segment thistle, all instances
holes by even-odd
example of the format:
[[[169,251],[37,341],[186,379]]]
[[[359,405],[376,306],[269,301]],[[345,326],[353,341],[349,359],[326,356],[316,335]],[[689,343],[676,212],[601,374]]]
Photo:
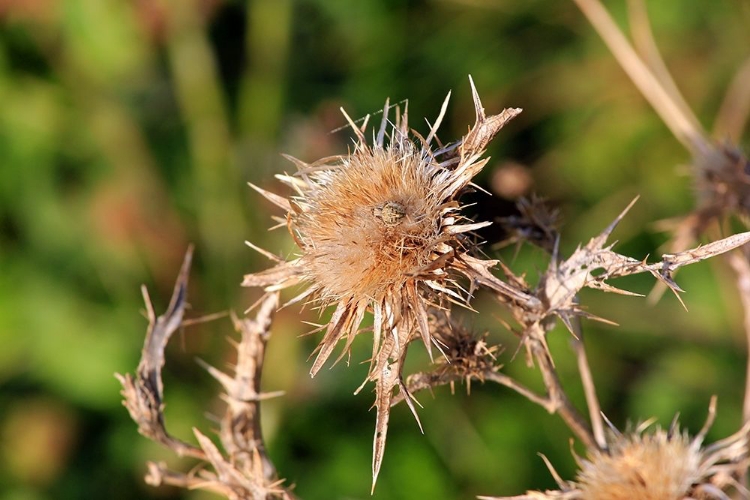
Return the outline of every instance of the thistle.
[[[676,417],[668,431],[660,428],[649,429],[651,422],[647,421],[634,430],[621,433],[611,426],[606,449],[589,450],[586,459],[575,457],[580,468],[575,481],[563,481],[548,462],[547,463],[560,489],[551,491],[532,491],[524,495],[512,497],[479,497],[488,500],[688,500],[694,499],[717,500],[729,500],[728,492],[733,489],[740,492],[743,498],[747,497],[748,492],[737,480],[748,456],[748,431],[750,424],[746,423],[736,434],[704,447],[703,442],[715,416],[716,398],[712,398],[708,418],[701,431],[693,437],[679,427]]]
[[[244,276],[243,286],[263,286],[268,293],[304,282],[308,287],[290,302],[310,300],[322,308],[335,307],[329,322],[319,329],[325,331],[310,372],[313,377],[329,358],[338,342],[345,338],[345,345],[339,359],[348,353],[353,340],[362,330],[361,323],[366,313],[373,315],[373,349],[367,381],[375,382],[377,416],[373,462],[373,487],[383,458],[390,407],[397,387],[416,417],[414,403],[403,382],[402,367],[411,340],[421,339],[432,357],[432,346],[442,349],[439,339],[431,334],[429,312],[433,308],[448,309],[452,302],[467,305],[475,285],[490,286],[511,299],[530,299],[487,272],[496,263],[475,257],[475,242],[468,233],[491,223],[472,221],[461,214],[460,196],[469,188],[472,178],[486,165],[485,148],[501,128],[522,110],[509,107],[497,115],[487,117],[471,80],[476,116],[476,123],[460,141],[443,147],[437,139],[437,131],[445,113],[450,93],[426,138],[409,129],[407,108],[389,121],[390,104],[386,100],[382,121],[369,144],[365,135],[369,115],[360,127],[342,110],[357,139],[352,152],[309,163],[288,157],[297,167],[296,174],[276,176],[297,193],[288,200],[255,186],[251,186],[286,212],[286,224],[299,249],[299,255],[291,261],[281,261],[269,270]],[[462,288],[461,280],[467,278],[471,286]]]

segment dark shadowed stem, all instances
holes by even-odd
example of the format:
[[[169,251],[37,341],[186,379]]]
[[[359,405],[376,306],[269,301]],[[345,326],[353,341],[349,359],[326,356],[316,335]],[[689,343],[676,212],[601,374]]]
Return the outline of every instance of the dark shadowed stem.
[[[587,449],[598,449],[597,443],[588,424],[576,409],[568,398],[561,384],[555,368],[546,348],[535,336],[527,340],[531,352],[539,367],[552,406],[548,411],[559,414],[574,434],[583,442]]]

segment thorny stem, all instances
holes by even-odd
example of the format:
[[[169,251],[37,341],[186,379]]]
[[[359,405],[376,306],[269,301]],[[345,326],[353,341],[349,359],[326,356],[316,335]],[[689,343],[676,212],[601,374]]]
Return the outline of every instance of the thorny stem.
[[[249,455],[256,450],[262,460],[265,479],[273,479],[278,476],[275,467],[267,455],[261,429],[260,406],[264,395],[261,392],[261,378],[267,343],[270,333],[271,322],[275,311],[278,306],[278,294],[270,294],[263,302],[255,320],[233,318],[236,330],[242,334],[242,339],[238,347],[238,356],[233,383],[226,387],[229,403],[222,427],[222,442],[231,455]]]
[[[599,0],[573,0],[578,6],[601,37],[621,66],[679,141],[693,154],[710,152],[711,147],[707,140],[706,135],[692,113],[688,113],[678,105],[666,89],[637,54]]]
[[[139,433],[171,449],[179,456],[189,456],[206,461],[206,455],[202,449],[172,436],[167,432],[163,411],[164,405],[162,376],[161,371],[164,365],[164,353],[166,345],[173,334],[181,325],[187,301],[187,287],[193,249],[192,245],[187,251],[168,307],[165,313],[157,317],[145,286],[142,290],[148,316],[149,324],[140,361],[134,378],[129,374],[117,376],[123,386],[124,403],[134,421],[138,424]]]
[[[243,335],[237,346],[238,355],[233,377],[203,363],[207,370],[224,386],[227,408],[219,433],[226,455],[209,439],[194,428],[200,448],[172,437],[166,429],[163,412],[163,385],[161,371],[164,365],[164,352],[171,336],[183,323],[183,316],[187,302],[187,285],[192,253],[191,246],[186,255],[167,311],[157,318],[144,287],[149,324],[141,359],[134,377],[129,374],[117,375],[123,386],[124,403],[143,435],[166,446],[180,456],[187,455],[201,460],[207,467],[194,472],[182,473],[168,470],[164,464],[149,463],[148,483],[153,485],[168,484],[191,489],[199,488],[216,492],[233,499],[264,499],[277,498],[288,500],[295,498],[289,489],[282,487],[275,468],[266,453],[261,431],[260,414],[260,401],[276,395],[260,393],[260,378],[272,319],[278,305],[278,294],[269,294],[264,298],[255,319],[239,319],[233,316],[236,329]]]

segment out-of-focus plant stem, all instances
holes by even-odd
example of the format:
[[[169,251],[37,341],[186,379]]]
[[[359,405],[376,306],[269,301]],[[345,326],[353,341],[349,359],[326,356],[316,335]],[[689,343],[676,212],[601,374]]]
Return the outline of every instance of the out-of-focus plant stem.
[[[281,119],[284,103],[286,71],[290,42],[292,11],[292,4],[290,0],[263,0],[250,3],[247,10],[246,53],[246,72],[243,77],[240,88],[238,125],[242,137],[250,136],[264,139],[270,143],[274,142],[281,126]]]
[[[744,63],[737,72],[728,89],[716,118],[714,129],[714,136],[723,139],[727,139],[734,142],[739,142],[750,116],[750,57]]]
[[[233,143],[228,122],[228,114],[222,97],[216,61],[208,40],[205,23],[201,16],[199,2],[189,1],[173,1],[169,3],[170,22],[167,34],[167,49],[169,64],[175,83],[178,101],[187,130],[190,154],[198,188],[194,199],[201,239],[212,260],[218,262],[228,262],[243,249],[237,242],[236,233],[226,229],[245,227],[239,196],[241,183],[237,172],[232,163],[232,153]]]
[[[702,128],[695,117],[680,106],[634,50],[607,11],[598,0],[573,0],[578,6],[598,33],[624,70],[636,86],[653,107],[678,140],[690,151],[695,155],[710,151],[711,147]]]

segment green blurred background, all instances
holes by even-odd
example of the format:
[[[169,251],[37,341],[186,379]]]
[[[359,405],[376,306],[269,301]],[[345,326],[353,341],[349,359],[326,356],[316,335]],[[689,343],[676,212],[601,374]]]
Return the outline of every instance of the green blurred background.
[[[0,499],[213,498],[210,494],[143,485],[146,460],[164,460],[182,471],[194,466],[140,437],[122,404],[114,374],[134,371],[146,328],[139,286],[146,283],[159,313],[164,310],[187,243],[197,244],[190,294],[191,317],[233,309],[241,312],[258,297],[257,291],[240,289],[241,275],[269,264],[242,243],[246,238],[273,252],[288,256],[295,250],[285,230],[267,232],[274,209],[245,185],[249,181],[279,192],[273,174],[294,170],[280,155],[283,151],[308,161],[347,150],[347,131],[329,132],[344,125],[339,105],[356,118],[380,109],[385,98],[408,99],[412,125],[424,133],[449,89],[454,94],[440,138],[457,140],[474,120],[467,75],[472,74],[489,113],[510,106],[525,108],[523,114],[504,129],[491,147],[492,160],[479,180],[495,197],[476,196],[478,216],[490,220],[510,212],[514,196],[536,192],[549,198],[564,214],[562,249],[566,252],[602,229],[637,193],[642,197],[616,233],[622,251],[638,258],[657,253],[668,237],[655,229],[656,221],[685,214],[694,206],[686,154],[630,83],[572,2],[557,0],[346,1],[342,0],[0,0]],[[621,323],[621,328],[584,324],[603,409],[617,426],[654,416],[666,426],[677,411],[694,433],[702,425],[710,395],[719,395],[719,414],[711,440],[733,433],[740,421],[745,359],[740,309],[728,267],[720,259],[680,272],[688,313],[669,295],[653,308],[640,298],[584,293],[582,299],[592,312]],[[420,396],[423,436],[405,407],[395,408],[376,499],[456,499],[482,494],[509,495],[554,485],[537,453],[547,454],[565,478],[574,474],[567,429],[557,419],[503,388],[474,383],[470,398],[460,386],[452,397],[446,387]],[[311,380],[307,359],[318,337],[299,338],[316,315],[291,306],[278,315],[264,373],[265,390],[286,390],[286,396],[263,404],[263,425],[272,458],[304,499],[368,499],[374,416],[370,391],[351,395],[366,374],[367,340],[355,344],[351,367],[341,364]],[[750,1],[649,1],[653,30],[675,79],[703,123],[710,128],[731,77],[750,54]],[[192,425],[209,432],[222,408],[214,381],[194,362],[197,356],[223,369],[232,360],[230,321],[224,319],[184,329],[169,347],[165,378],[168,425],[177,436],[190,440]],[[506,370],[536,388],[540,383],[521,357],[509,363],[517,341],[499,325],[497,307],[481,296],[468,323],[506,345]],[[550,341],[567,388],[579,404],[582,397],[565,331],[556,331]],[[505,249],[498,254],[534,282],[546,259],[539,251]],[[638,277],[619,284],[647,293],[652,280]],[[607,2],[622,25],[626,23],[624,2]],[[501,235],[489,230],[487,252]]]

